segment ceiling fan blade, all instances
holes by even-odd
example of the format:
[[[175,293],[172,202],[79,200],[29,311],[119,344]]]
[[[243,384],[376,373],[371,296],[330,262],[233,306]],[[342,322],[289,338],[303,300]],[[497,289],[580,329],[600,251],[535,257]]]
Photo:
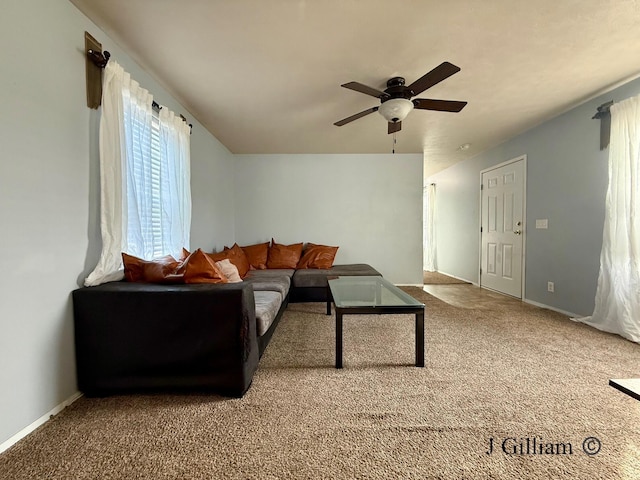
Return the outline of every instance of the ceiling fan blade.
[[[357,82],[350,82],[340,85],[345,88],[369,95],[374,97],[379,98],[387,97],[389,95],[384,92],[368,86]]]
[[[397,132],[401,130],[401,126],[402,122],[400,121],[396,122],[389,122],[388,125],[388,134],[396,133]]]
[[[460,68],[448,62],[444,62],[408,86],[408,89],[412,91],[414,95],[416,95],[444,80],[454,74],[461,70]]]
[[[462,110],[467,104],[467,102],[461,101],[442,100],[428,99],[413,99],[412,101],[414,104],[414,108],[419,109],[453,112],[458,112]]]
[[[377,111],[379,107],[373,107],[364,111],[363,111],[334,123],[334,125],[338,126],[342,126],[369,114]]]

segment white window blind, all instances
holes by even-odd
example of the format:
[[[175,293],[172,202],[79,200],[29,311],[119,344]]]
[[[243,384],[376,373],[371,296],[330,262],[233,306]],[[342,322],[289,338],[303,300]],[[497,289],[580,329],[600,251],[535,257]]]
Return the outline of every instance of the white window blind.
[[[180,165],[185,163],[184,155],[175,154],[181,151],[184,141],[176,132],[176,128],[184,130],[187,126],[171,112],[156,107],[152,109],[147,105],[133,104],[130,114],[131,121],[125,123],[125,135],[127,146],[130,150],[126,190],[126,214],[128,219],[126,237],[126,253],[146,259],[158,258],[167,255],[180,256],[183,247],[188,247],[188,232],[184,232],[188,227],[183,220],[185,208],[185,202],[190,213],[190,200],[184,198],[185,185],[189,182],[189,170]]]
[[[158,111],[154,108],[148,122],[142,121],[138,118],[130,123],[131,131],[126,134],[132,145],[132,160],[128,179],[127,198],[127,250],[132,254],[141,256],[148,259],[161,257],[169,253],[165,250],[162,214],[162,206],[163,190],[168,192],[167,179],[163,177],[163,173],[160,143],[160,127]]]

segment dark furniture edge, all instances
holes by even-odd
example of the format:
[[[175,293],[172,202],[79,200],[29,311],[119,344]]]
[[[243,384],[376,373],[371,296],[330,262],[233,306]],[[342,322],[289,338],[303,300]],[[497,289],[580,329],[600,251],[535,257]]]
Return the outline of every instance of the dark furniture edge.
[[[609,385],[618,390],[628,395],[637,400],[640,400],[640,392],[629,389],[618,383],[613,379],[609,379]]]

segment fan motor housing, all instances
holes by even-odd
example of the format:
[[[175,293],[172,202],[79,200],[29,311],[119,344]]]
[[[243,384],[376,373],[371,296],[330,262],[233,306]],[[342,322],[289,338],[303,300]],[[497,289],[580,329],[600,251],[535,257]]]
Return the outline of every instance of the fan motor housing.
[[[388,95],[381,98],[381,103],[394,98],[402,98],[409,99],[413,96],[413,92],[409,88],[405,86],[405,79],[402,77],[393,77],[387,81],[387,88],[383,91]]]
[[[390,87],[403,86],[405,85],[405,79],[402,77],[393,77],[387,81],[387,87],[390,88]]]

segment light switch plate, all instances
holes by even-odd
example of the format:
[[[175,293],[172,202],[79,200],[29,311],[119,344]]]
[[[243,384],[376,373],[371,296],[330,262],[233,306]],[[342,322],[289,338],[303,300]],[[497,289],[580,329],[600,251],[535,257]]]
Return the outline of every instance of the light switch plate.
[[[536,223],[535,228],[538,229],[548,229],[548,219],[536,219]]]

